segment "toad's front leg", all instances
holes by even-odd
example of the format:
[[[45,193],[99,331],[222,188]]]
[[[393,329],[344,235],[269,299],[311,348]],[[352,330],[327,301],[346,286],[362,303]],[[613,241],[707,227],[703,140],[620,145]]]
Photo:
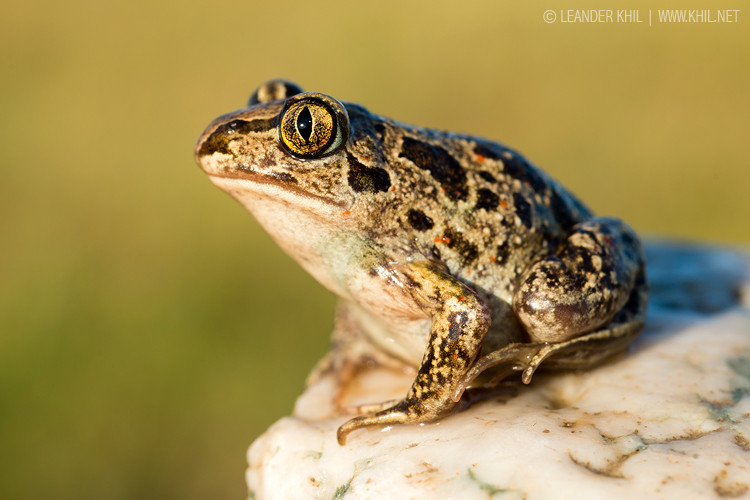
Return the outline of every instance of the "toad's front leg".
[[[357,429],[370,426],[406,423],[417,423],[433,421],[453,411],[457,405],[453,398],[453,394],[478,354],[491,321],[488,309],[472,289],[432,264],[421,263],[404,266],[397,270],[404,280],[404,285],[418,305],[432,318],[430,337],[418,374],[405,398],[387,409],[349,420],[338,429],[337,436],[339,443],[343,445],[348,434]]]

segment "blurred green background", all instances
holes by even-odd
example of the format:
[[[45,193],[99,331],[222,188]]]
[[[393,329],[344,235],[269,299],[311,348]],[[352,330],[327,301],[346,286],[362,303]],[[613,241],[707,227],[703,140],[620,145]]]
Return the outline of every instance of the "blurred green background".
[[[0,21],[1,132],[0,138],[0,498],[244,498],[244,449],[271,423],[289,412],[310,367],[326,351],[334,299],[279,250],[246,211],[207,181],[192,159],[194,141],[207,123],[220,114],[242,107],[258,83],[279,76],[409,123],[482,135],[515,147],[577,193],[599,213],[619,215],[644,234],[732,244],[748,244],[750,130],[750,10],[740,12],[738,25],[545,24],[544,10],[596,8],[598,2],[384,1],[361,3],[222,1],[202,5],[176,1],[118,2],[74,0],[70,2],[13,2],[5,6]],[[714,8],[714,2],[665,2],[626,2],[646,17],[649,8]]]

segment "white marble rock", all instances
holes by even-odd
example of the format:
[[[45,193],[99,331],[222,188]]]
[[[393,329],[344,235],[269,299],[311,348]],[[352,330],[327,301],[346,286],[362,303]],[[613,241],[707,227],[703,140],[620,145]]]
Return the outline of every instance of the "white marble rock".
[[[352,432],[343,448],[336,443],[336,428],[350,417],[336,413],[331,404],[335,381],[327,377],[305,391],[296,404],[293,416],[282,418],[250,446],[247,479],[251,499],[549,499],[750,498],[750,314],[746,259],[727,252],[656,244],[649,249],[649,265],[655,292],[646,330],[627,353],[588,372],[538,372],[530,385],[521,387],[516,397],[486,401],[432,424],[371,428]],[[413,377],[381,368],[362,372],[347,390],[346,403],[355,404],[398,398],[405,394]]]

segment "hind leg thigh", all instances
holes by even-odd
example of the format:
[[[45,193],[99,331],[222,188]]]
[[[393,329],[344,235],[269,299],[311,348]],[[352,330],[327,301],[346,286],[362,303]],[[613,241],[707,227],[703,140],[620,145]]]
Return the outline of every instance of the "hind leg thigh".
[[[512,304],[514,311],[533,342],[562,342],[599,329],[610,323],[627,302],[635,286],[638,275],[643,272],[644,260],[640,243],[634,232],[624,222],[611,218],[597,218],[575,225],[568,237],[560,244],[555,253],[535,264],[527,273],[514,295]]]

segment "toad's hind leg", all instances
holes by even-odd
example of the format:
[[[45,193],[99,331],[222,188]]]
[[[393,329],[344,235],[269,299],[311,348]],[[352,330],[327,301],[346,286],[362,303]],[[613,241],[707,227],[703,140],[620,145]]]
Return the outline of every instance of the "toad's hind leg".
[[[522,372],[521,380],[528,385],[537,368],[543,363],[546,369],[583,369],[588,368],[627,348],[643,329],[647,304],[648,289],[643,253],[638,239],[631,229],[619,220],[607,218],[596,218],[575,226],[567,239],[559,246],[556,253],[537,263],[526,275],[514,295],[513,306],[516,315],[528,332],[531,342],[512,344],[488,354],[477,360],[456,388],[453,397],[457,401],[469,385],[476,386],[475,379],[488,370],[482,387],[492,387],[505,377],[515,372]]]
[[[454,400],[458,401],[470,385],[476,386],[475,380],[486,371],[491,375],[480,387],[493,388],[499,381],[515,372],[520,372],[523,383],[528,384],[537,368],[544,362],[544,369],[587,369],[626,349],[643,330],[648,297],[648,287],[645,270],[642,266],[636,275],[635,282],[627,301],[610,323],[602,329],[561,342],[547,343],[514,343],[479,358],[466,374],[454,393]]]
[[[562,342],[594,331],[610,323],[627,302],[639,276],[644,273],[644,258],[640,243],[633,230],[620,220],[611,218],[595,218],[574,226],[569,235],[558,247],[555,253],[535,264],[523,278],[514,294],[512,306],[517,317],[527,332],[532,342]]]

